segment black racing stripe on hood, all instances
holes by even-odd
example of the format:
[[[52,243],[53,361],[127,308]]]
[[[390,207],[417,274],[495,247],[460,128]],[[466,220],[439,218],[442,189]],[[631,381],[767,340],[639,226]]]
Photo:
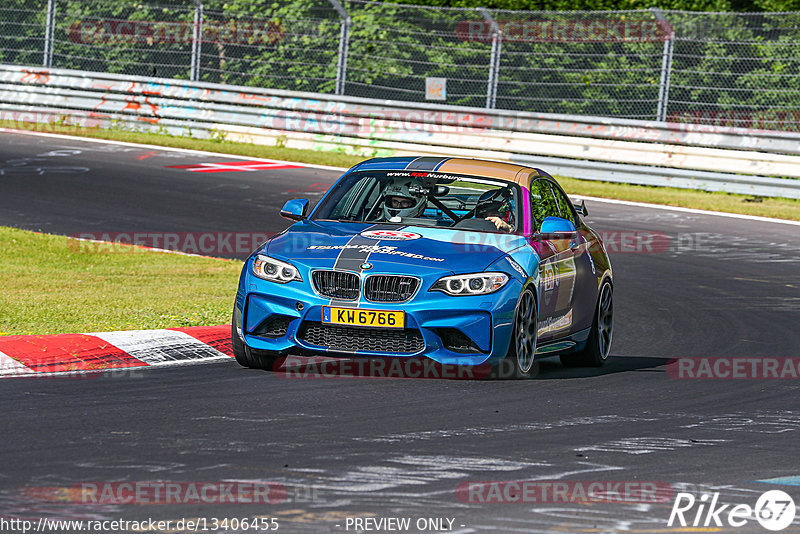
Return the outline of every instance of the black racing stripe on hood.
[[[353,236],[347,243],[348,247],[355,245],[356,248],[345,248],[340,252],[334,265],[334,270],[343,270],[355,272],[359,274],[363,271],[362,266],[368,259],[371,253],[360,248],[362,246],[372,246],[380,244],[380,240],[364,237],[360,233]],[[361,232],[380,230],[400,230],[406,226],[399,227],[392,224],[375,224],[363,230]],[[329,304],[333,306],[352,307],[358,306],[360,298],[355,301],[332,299]]]
[[[361,266],[368,258],[371,253],[370,251],[364,251],[359,248],[346,248],[339,253],[333,269],[354,271],[359,273],[362,271]],[[347,246],[352,247],[354,244],[356,247],[377,245],[381,242],[373,238],[363,237],[360,232],[354,236],[348,241]],[[376,224],[361,231],[392,230],[396,230],[400,229],[397,225],[383,224]]]

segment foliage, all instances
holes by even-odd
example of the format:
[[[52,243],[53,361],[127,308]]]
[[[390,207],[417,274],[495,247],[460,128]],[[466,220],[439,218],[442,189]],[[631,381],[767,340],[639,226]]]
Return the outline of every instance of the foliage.
[[[515,38],[511,30],[505,30],[500,45],[496,108],[524,111],[655,119],[662,87],[662,65],[668,28],[675,30],[667,112],[670,119],[733,126],[798,129],[800,88],[800,15],[703,13],[698,10],[743,11],[800,9],[800,0],[595,0],[432,0],[413,8],[390,3],[343,0],[350,17],[345,93],[350,96],[424,102],[426,77],[447,79],[447,104],[484,107],[490,87],[492,48],[491,32],[465,38],[464,25],[483,23],[483,14],[473,7],[486,4],[506,29],[509,23],[539,31],[558,24],[579,28],[581,24],[622,25],[652,24],[656,19],[650,7],[678,10],[665,12],[668,23],[656,39],[620,38]],[[328,0],[206,0],[199,72],[202,81],[332,94],[336,85],[342,20]],[[53,67],[185,79],[190,77],[194,10],[190,0],[133,1],[57,0]],[[43,57],[46,0],[5,0],[0,7],[0,63],[41,65]],[[135,21],[137,36],[119,31],[118,21]],[[548,12],[497,11],[510,8],[560,10]],[[631,11],[578,13],[584,9],[626,9]],[[434,9],[435,4],[464,9]]]

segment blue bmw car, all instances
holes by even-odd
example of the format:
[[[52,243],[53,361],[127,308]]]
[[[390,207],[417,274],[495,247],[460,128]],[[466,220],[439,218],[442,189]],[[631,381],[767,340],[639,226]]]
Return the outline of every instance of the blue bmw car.
[[[296,222],[261,245],[245,262],[238,286],[232,320],[232,346],[237,361],[245,367],[272,368],[278,359],[289,354],[351,358],[428,358],[440,364],[463,366],[490,366],[520,379],[530,375],[535,359],[559,355],[565,365],[601,366],[608,357],[613,331],[613,282],[610,261],[599,235],[584,223],[585,205],[575,206],[552,177],[540,169],[506,163],[458,158],[422,157],[397,157],[366,160],[347,171],[310,211],[308,199],[289,200],[280,215]]]

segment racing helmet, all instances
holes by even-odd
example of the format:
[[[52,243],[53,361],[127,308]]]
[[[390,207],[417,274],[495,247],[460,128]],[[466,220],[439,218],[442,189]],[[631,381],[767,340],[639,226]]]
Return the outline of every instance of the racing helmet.
[[[384,193],[383,211],[385,219],[388,221],[394,217],[407,218],[413,218],[418,217],[423,213],[427,203],[426,195],[421,191],[412,191],[411,186],[411,182],[401,183],[396,182],[387,187]]]
[[[496,189],[485,192],[481,195],[476,203],[475,214],[475,218],[485,218],[491,216],[496,216],[508,223],[513,225],[513,199],[507,190]]]

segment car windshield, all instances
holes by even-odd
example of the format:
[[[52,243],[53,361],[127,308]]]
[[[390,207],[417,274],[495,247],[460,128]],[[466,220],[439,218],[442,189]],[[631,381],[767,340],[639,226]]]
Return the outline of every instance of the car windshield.
[[[351,173],[339,181],[314,212],[313,219],[376,223],[381,222],[408,225],[461,228],[480,231],[499,231],[514,232],[520,219],[518,211],[520,195],[518,185],[494,179],[432,172],[390,171],[365,172]]]

